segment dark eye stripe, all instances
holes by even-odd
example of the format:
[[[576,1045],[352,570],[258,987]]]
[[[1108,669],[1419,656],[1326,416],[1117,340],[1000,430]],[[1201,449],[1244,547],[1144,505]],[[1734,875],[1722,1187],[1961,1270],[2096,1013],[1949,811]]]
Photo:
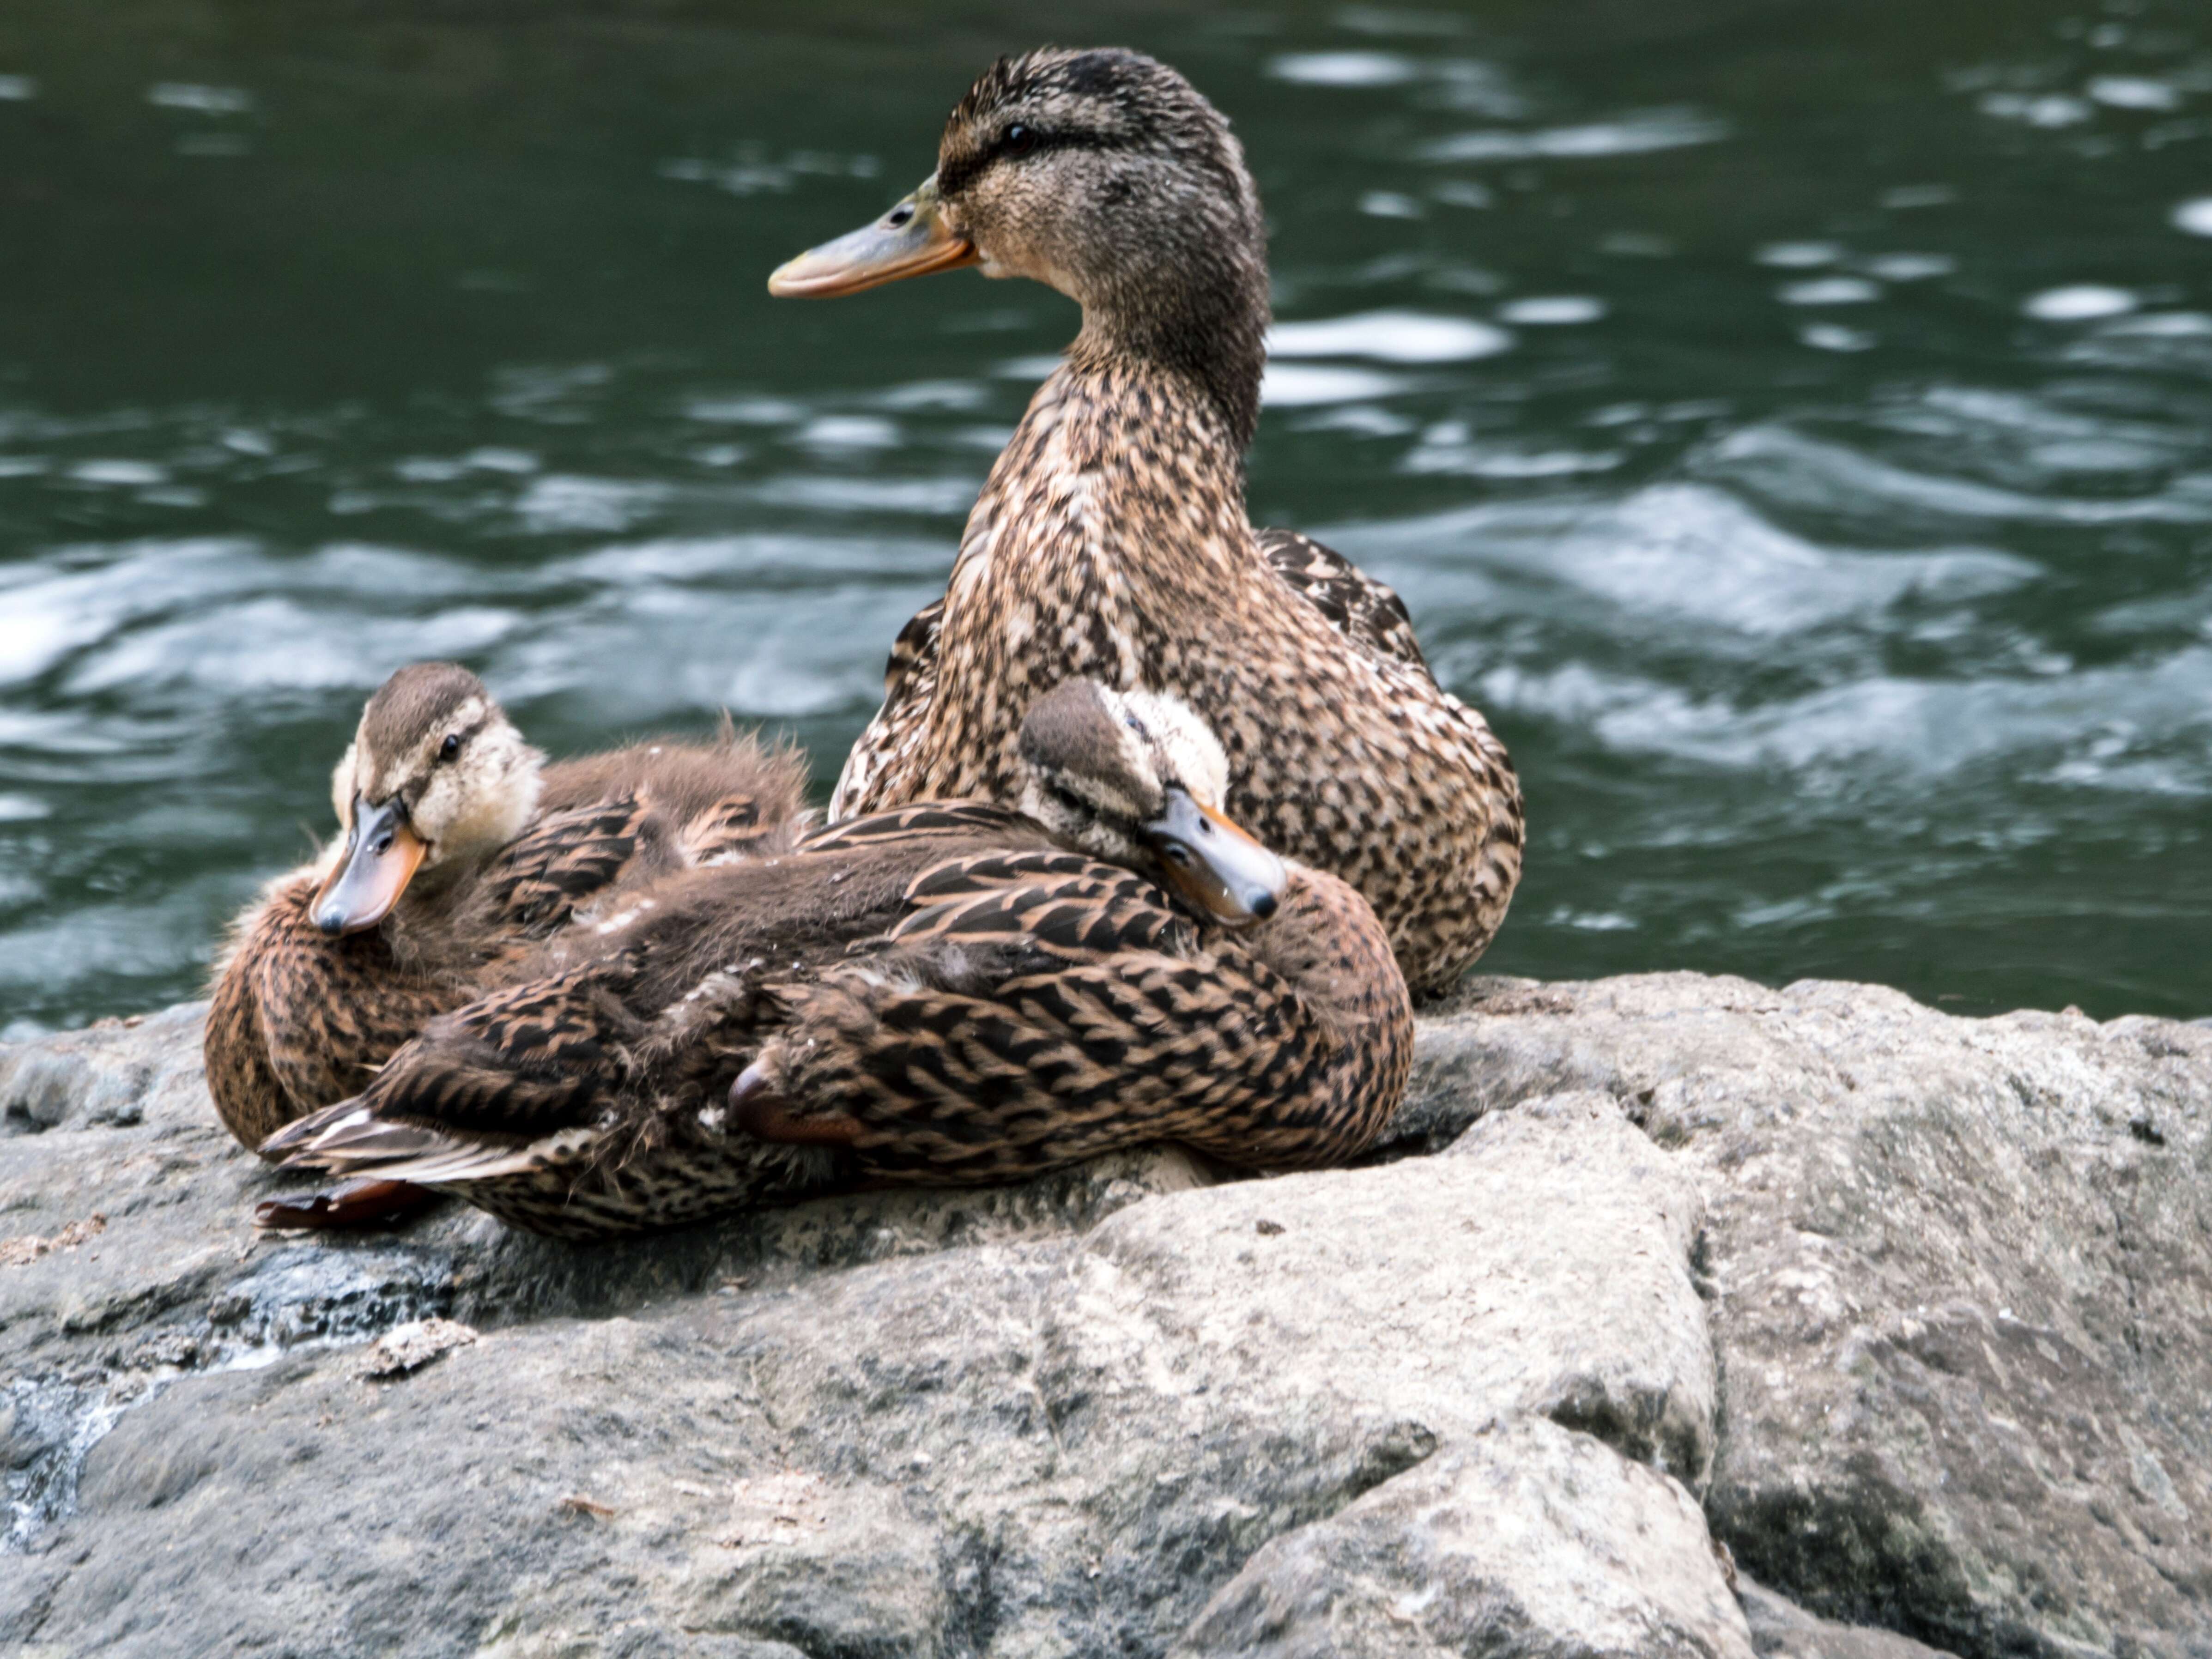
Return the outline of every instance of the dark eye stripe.
[[[937,176],[940,195],[953,195],[998,162],[1015,159],[1028,160],[1054,150],[1112,150],[1130,148],[1127,141],[1112,135],[1085,130],[1047,131],[1024,123],[1014,123],[1032,135],[1017,159],[1005,152],[1005,134],[1000,135],[987,151],[940,167]]]
[[[478,718],[475,722],[465,726],[449,727],[445,736],[457,736],[460,740],[461,744],[465,746],[488,726],[489,718],[487,714]],[[444,736],[440,738],[440,747],[442,753]]]

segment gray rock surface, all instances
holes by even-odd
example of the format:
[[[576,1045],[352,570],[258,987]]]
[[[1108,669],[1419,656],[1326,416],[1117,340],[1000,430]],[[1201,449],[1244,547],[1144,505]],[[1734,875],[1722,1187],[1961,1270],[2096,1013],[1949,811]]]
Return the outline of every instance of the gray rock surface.
[[[1722,1380],[1719,1445],[1705,1508],[1744,1569],[1821,1615],[1891,1627],[1959,1654],[2212,1653],[2212,1031],[2176,1022],[2023,1012],[1984,1020],[1954,1019],[1881,988],[1808,982],[1775,991],[1741,981],[1674,974],[1550,988],[1497,981],[1471,987],[1462,1012],[1431,1028],[1407,1131],[1437,1139],[1469,1105],[1594,1087],[1623,1101],[1655,1143],[1699,1173],[1708,1206],[1699,1253]]]
[[[1811,1613],[1740,1573],[1736,1589],[1759,1659],[1942,1659],[1940,1651],[1894,1632],[1873,1627],[1841,1625]]]
[[[2212,1377],[2206,1375],[2212,1030],[2033,1014],[1963,1022],[1869,987],[1748,985],[1680,974],[1559,987],[1483,981],[1425,1027],[1416,1087],[1387,1147],[1366,1168],[1224,1184],[1171,1151],[1118,1158],[1002,1191],[830,1196],[662,1238],[587,1248],[523,1238],[458,1206],[359,1238],[255,1238],[250,1206],[282,1184],[214,1125],[189,1008],[0,1051],[0,1464],[10,1510],[0,1574],[0,1656],[177,1653],[802,1656],[1906,1654],[2212,1653]],[[1739,1607],[1717,1537],[1752,1575]]]
[[[1524,1416],[1482,1429],[1332,1516],[1270,1540],[1200,1614],[1177,1655],[1245,1655],[1284,1659],[1477,1653],[1500,1656],[1612,1655],[1748,1659],[1753,1650],[1744,1620],[1716,1566],[1705,1522],[1688,1492],[1587,1437]]]

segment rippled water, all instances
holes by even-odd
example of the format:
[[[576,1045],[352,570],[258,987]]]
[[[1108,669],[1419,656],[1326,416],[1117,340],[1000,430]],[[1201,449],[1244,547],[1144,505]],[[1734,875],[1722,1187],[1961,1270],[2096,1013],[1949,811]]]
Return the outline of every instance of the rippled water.
[[[1279,331],[1251,486],[1256,518],[1316,530],[1400,586],[1444,678],[1488,710],[1524,770],[1532,822],[1528,874],[1491,967],[1553,976],[1664,967],[1887,979],[1945,1006],[2211,1013],[2212,798],[2212,27],[2197,7],[1686,4],[1078,11],[1058,33],[1146,46],[1185,67],[1237,122],[1273,215]],[[942,584],[967,504],[1074,314],[1056,295],[963,273],[828,306],[769,302],[760,284],[781,257],[868,217],[928,171],[943,112],[994,51],[1032,43],[1027,11],[844,6],[757,31],[685,21],[682,9],[543,7],[506,26],[429,8],[312,24],[266,0],[205,12],[154,2],[112,13],[33,0],[0,17],[0,1031],[58,1025],[191,994],[224,916],[328,827],[325,779],[368,690],[404,659],[462,657],[557,751],[653,727],[703,730],[720,706],[796,732],[826,782],[875,702],[889,638]]]

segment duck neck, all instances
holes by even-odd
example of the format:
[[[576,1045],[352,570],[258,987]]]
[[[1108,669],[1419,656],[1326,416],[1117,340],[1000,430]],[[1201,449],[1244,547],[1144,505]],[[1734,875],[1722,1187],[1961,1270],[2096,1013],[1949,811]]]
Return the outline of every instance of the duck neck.
[[[1139,365],[1187,384],[1212,406],[1225,426],[1239,464],[1256,430],[1270,313],[1264,251],[1230,246],[1198,258],[1176,260],[1176,280],[1161,281],[1158,273],[1103,289],[1085,296],[1083,326],[1066,358],[1079,370]]]

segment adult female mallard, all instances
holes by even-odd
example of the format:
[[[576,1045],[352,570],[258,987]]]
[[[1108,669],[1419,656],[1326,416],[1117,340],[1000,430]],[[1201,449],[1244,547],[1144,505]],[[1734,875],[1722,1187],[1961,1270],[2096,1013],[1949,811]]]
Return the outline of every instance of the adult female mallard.
[[[932,178],[876,223],[792,260],[769,280],[775,295],[830,296],[963,264],[1045,282],[1082,304],[1083,327],[994,465],[970,517],[945,598],[914,618],[890,653],[884,706],[851,753],[831,807],[831,821],[911,800],[975,795],[1012,799],[1019,786],[1016,737],[1023,712],[1038,694],[1078,674],[1178,694],[1218,732],[1231,760],[1230,810],[1271,847],[1350,880],[1373,903],[1416,990],[1444,988],[1485,948],[1502,921],[1522,865],[1522,798],[1506,751],[1478,714],[1441,690],[1427,669],[1397,596],[1319,544],[1285,532],[1255,532],[1243,507],[1243,457],[1255,430],[1269,313],[1264,228],[1254,182],[1223,118],[1179,74],[1134,52],[1047,50],[994,64],[951,114]]]
[[[449,663],[400,669],[371,698],[333,778],[333,803],[345,832],[317,862],[277,878],[238,920],[215,986],[204,1040],[208,1080],[218,1115],[249,1148],[302,1115],[350,1096],[430,1018],[477,998],[526,949],[625,885],[704,860],[786,850],[805,823],[803,759],[727,732],[714,744],[652,743],[550,766],[526,743],[476,675]]]
[[[920,805],[865,816],[808,837],[793,856],[683,873],[653,884],[616,922],[562,934],[542,949],[543,975],[439,1018],[386,1065],[358,1097],[289,1126],[264,1148],[307,1168],[448,1188],[514,1225],[579,1238],[664,1226],[835,1182],[983,1182],[1026,1175],[1144,1140],[1178,1140],[1234,1165],[1286,1168],[1340,1161],[1369,1145],[1403,1096],[1413,1036],[1409,996],[1373,910],[1342,880],[1279,860],[1218,813],[1228,763],[1206,727],[1178,701],[1076,680],[1042,699],[1020,728],[1023,811],[976,802]]]

